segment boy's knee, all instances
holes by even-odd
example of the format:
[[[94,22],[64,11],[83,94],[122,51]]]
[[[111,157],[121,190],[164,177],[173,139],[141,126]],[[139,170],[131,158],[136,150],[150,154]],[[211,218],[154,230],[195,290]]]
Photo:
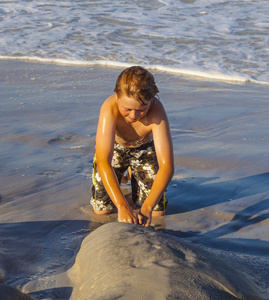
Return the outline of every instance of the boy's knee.
[[[164,216],[165,212],[166,211],[152,211],[152,216]]]
[[[94,213],[100,215],[104,215],[109,214],[113,211],[111,210],[94,210]]]

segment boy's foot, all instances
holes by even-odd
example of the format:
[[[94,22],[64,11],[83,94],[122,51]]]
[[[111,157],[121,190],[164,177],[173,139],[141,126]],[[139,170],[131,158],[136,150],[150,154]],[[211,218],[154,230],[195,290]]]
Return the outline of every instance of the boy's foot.
[[[99,210],[101,211],[94,210],[94,213],[100,215],[110,214],[112,211],[113,210]]]
[[[152,216],[164,216],[165,212],[166,211],[152,211]]]

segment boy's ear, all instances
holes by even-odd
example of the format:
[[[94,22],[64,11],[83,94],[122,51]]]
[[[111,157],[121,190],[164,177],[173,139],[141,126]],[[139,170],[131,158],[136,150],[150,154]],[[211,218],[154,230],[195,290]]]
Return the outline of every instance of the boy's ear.
[[[117,101],[119,97],[118,96],[116,92],[114,91]]]

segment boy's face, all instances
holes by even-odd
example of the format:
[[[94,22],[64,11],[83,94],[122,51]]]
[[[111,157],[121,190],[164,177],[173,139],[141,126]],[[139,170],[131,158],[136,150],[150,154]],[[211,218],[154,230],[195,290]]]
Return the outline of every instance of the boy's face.
[[[139,103],[136,99],[128,97],[125,95],[123,95],[119,97],[116,95],[118,100],[118,108],[121,114],[128,123],[132,123],[136,122],[146,115],[150,107],[151,101],[146,101],[145,105]]]

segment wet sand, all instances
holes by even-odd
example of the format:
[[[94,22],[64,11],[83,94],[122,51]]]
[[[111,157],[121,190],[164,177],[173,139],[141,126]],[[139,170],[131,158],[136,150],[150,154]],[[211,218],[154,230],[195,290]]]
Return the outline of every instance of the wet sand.
[[[1,90],[0,105],[1,141],[0,206],[0,278],[4,284],[18,289],[37,299],[76,299],[74,295],[86,280],[78,270],[90,263],[80,255],[87,249],[93,249],[91,234],[101,231],[109,236],[112,229],[102,224],[117,222],[116,213],[109,216],[95,216],[89,205],[89,187],[91,183],[91,165],[100,104],[112,93],[116,78],[122,69],[101,67],[79,67],[12,61],[0,61],[0,82]],[[207,260],[211,267],[210,252],[237,269],[246,281],[250,280],[257,299],[268,299],[269,289],[268,260],[269,238],[268,230],[269,204],[268,184],[269,180],[268,87],[251,84],[235,84],[210,81],[153,71],[160,91],[160,97],[166,109],[170,122],[175,154],[176,171],[167,192],[169,204],[166,216],[153,219],[154,234],[161,235],[188,244],[208,253]],[[162,282],[166,292],[162,299],[181,299],[171,297],[176,291],[184,295],[184,289],[176,289],[172,281]],[[127,231],[121,227],[113,227],[120,236],[131,234],[134,240],[141,234],[135,230]],[[167,264],[163,274],[168,274],[176,266]],[[143,243],[151,243],[153,237],[145,233]],[[136,247],[132,255],[144,255],[140,248]],[[154,259],[150,267],[156,267],[158,253],[153,254]],[[145,276],[154,270],[145,268]],[[124,245],[130,250],[136,246]],[[122,300],[127,295],[122,290]],[[209,287],[204,280],[205,291]],[[108,295],[104,299],[114,299]],[[101,238],[98,243],[103,246]],[[124,186],[126,193],[129,187]]]

